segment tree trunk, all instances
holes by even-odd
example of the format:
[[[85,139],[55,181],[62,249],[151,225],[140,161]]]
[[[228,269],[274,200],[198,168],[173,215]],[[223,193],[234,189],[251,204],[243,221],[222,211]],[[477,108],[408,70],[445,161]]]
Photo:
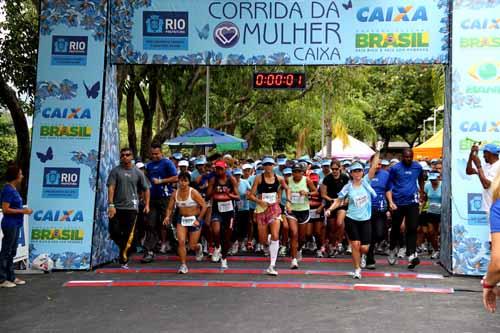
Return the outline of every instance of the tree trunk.
[[[148,152],[152,142],[153,131],[153,127],[154,115],[157,107],[158,89],[157,90],[158,82],[158,78],[153,76],[154,77],[150,77],[148,90],[149,94],[149,99],[145,109],[143,103],[141,103],[142,109],[144,116],[143,125],[142,123],[141,143],[140,155],[144,160],[148,156]],[[143,95],[142,90],[139,95]],[[145,100],[144,96],[141,97]]]
[[[10,112],[16,133],[17,145],[17,150],[16,159],[17,163],[21,168],[25,176],[25,180],[22,185],[21,192],[22,196],[26,198],[30,159],[30,135],[27,121],[20,102],[17,97],[15,92],[7,83],[1,75],[0,78],[0,103],[6,105]]]
[[[127,126],[128,144],[134,155],[136,157],[138,152],[137,149],[137,138],[135,126],[135,111],[134,107],[135,97],[135,91],[134,87],[130,87],[130,88],[126,97],[126,112]]]

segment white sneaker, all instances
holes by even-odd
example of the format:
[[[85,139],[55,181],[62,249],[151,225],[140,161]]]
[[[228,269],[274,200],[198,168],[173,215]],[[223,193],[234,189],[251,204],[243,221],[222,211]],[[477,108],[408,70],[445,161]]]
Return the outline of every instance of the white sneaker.
[[[278,276],[278,272],[275,269],[275,267],[270,265],[267,269],[266,272],[267,275],[274,276]]]
[[[23,280],[16,277],[14,281],[13,282],[17,285],[25,285],[26,283],[27,282]]]
[[[245,244],[245,242],[242,242],[242,243],[240,247],[240,252],[246,253],[247,252],[247,248]]]
[[[125,269],[129,269],[129,267],[128,263],[126,263],[120,266],[122,267],[120,268]]]
[[[278,255],[281,257],[285,257],[286,255],[286,250],[287,250],[286,246],[281,245],[279,249]]]
[[[413,269],[418,265],[420,264],[420,258],[419,260],[418,256],[416,252],[415,253],[409,256],[408,259],[409,262],[407,267],[409,268],[407,269]]]
[[[236,255],[238,253],[239,245],[237,240],[236,242],[234,242],[230,250],[229,249],[229,254],[232,255]]]
[[[202,261],[204,257],[203,248],[203,247],[199,242],[198,245],[198,250],[196,252],[196,261]]]
[[[316,255],[317,258],[323,258],[323,252],[321,250],[317,250]]]
[[[211,262],[218,262],[221,258],[221,248],[220,246],[215,248],[214,247],[214,252],[213,252],[211,260],[213,261]]]
[[[344,252],[344,248],[342,243],[338,243],[337,248],[337,250],[338,254],[342,254]]]
[[[298,264],[298,260],[295,258],[293,258],[291,262],[290,269],[298,269],[299,265]]]
[[[263,246],[259,243],[257,243],[255,247],[255,253],[259,253],[263,252]]]
[[[221,259],[221,269],[228,269],[228,266],[227,259]]]
[[[182,264],[179,269],[178,272],[178,274],[186,274],[188,273],[188,269],[187,265],[183,264]]]
[[[202,240],[203,252],[206,254],[208,254],[208,242],[204,239]]]
[[[362,253],[360,267],[362,268],[366,268],[366,256],[367,255],[363,254]]]
[[[345,252],[345,253],[350,255],[351,253],[352,255],[352,248],[350,244],[349,244]]]
[[[438,259],[440,256],[440,252],[438,251],[434,251],[431,256],[431,259]]]
[[[297,256],[296,260],[299,262],[302,261],[303,256],[302,255],[302,249],[297,252]]]
[[[396,249],[394,249],[389,251],[389,254],[387,259],[389,264],[392,265],[396,264],[397,260],[396,253],[397,255]]]
[[[353,273],[353,279],[361,279],[362,277],[361,273],[361,269],[356,269]]]
[[[397,254],[397,257],[402,259],[406,257],[406,247],[402,247],[404,248],[400,248]]]
[[[316,241],[312,241],[310,242],[309,242],[307,247],[309,251],[313,252],[317,250],[317,246],[315,242]]]
[[[11,288],[16,287],[16,284],[10,281],[5,280],[4,282],[0,283],[0,288]]]

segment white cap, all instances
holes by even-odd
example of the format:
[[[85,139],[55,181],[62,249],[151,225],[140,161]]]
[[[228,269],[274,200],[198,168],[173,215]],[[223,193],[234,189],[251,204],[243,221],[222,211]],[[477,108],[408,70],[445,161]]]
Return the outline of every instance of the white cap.
[[[137,162],[136,165],[136,167],[140,169],[145,167],[145,164],[142,162]]]
[[[183,166],[185,167],[189,167],[189,162],[186,160],[182,160],[180,161],[179,161],[178,165],[179,167]]]
[[[251,165],[247,163],[248,164],[243,164],[241,168],[243,170],[248,169],[252,169],[252,165]]]
[[[232,159],[232,156],[229,154],[225,154],[223,157],[223,159]]]

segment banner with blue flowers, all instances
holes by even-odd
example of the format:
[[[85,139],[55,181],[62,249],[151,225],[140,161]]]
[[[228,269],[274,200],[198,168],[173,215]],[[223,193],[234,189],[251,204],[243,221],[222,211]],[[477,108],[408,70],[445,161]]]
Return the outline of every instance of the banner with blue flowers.
[[[96,192],[99,142],[100,138],[101,110],[103,101],[105,50],[107,22],[107,1],[81,1],[67,0],[63,1],[41,1],[41,7],[36,95],[32,137],[32,147],[29,182],[28,204],[34,211],[30,218],[30,258],[32,262],[37,256],[48,254],[54,262],[56,269],[90,269],[90,261]]]
[[[483,199],[483,189],[477,175],[467,175],[465,171],[471,146],[475,143],[483,147],[488,143],[500,144],[500,112],[497,112],[500,93],[500,62],[499,58],[500,36],[500,1],[481,0],[477,1],[458,1],[454,2],[452,61],[453,65],[452,82],[452,223],[452,267],[454,274],[483,275],[486,271],[490,256],[489,233],[489,225]],[[484,165],[483,153],[479,152],[479,157]]]
[[[124,0],[113,4],[111,8],[111,45],[112,62],[118,64],[200,64],[223,65],[310,65],[448,63],[448,0],[423,0],[407,2],[392,0],[350,0],[334,1],[330,0],[268,1],[162,0]]]

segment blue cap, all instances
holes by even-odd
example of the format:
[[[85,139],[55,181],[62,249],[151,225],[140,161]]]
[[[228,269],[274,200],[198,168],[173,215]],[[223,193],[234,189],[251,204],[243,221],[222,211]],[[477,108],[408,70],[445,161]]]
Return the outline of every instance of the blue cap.
[[[321,166],[331,166],[331,161],[329,160],[325,160],[321,161]]]
[[[319,162],[313,162],[312,166],[313,165],[315,167],[320,168],[321,167],[321,163]]]
[[[273,158],[269,157],[267,157],[262,160],[262,165],[269,164],[275,165],[276,164]]]
[[[342,166],[346,166],[351,165],[351,162],[348,160],[343,160],[341,163]]]
[[[195,164],[196,165],[203,165],[207,164],[206,158],[203,157],[201,158],[196,159]]]
[[[429,172],[428,179],[429,180],[438,180],[439,178],[439,173],[435,172],[431,172],[430,174]]]
[[[349,167],[349,171],[351,172],[355,170],[364,170],[364,166],[359,162],[355,162]]]
[[[235,175],[242,175],[242,170],[238,168],[234,169],[233,168],[232,174]]]
[[[172,153],[172,157],[177,160],[181,160],[183,156],[182,153],[178,152],[177,152],[173,154]]]
[[[485,152],[489,152],[493,154],[499,154],[500,152],[500,147],[495,144],[489,143],[491,144],[487,144],[483,147],[483,151]]]
[[[390,162],[389,161],[384,159],[385,160],[383,160],[380,162],[382,166],[386,166],[390,165]]]
[[[290,168],[286,168],[283,170],[283,174],[285,175],[288,174],[292,174],[292,169]]]
[[[287,161],[287,158],[278,158],[277,160],[277,164],[280,165],[286,165]]]

